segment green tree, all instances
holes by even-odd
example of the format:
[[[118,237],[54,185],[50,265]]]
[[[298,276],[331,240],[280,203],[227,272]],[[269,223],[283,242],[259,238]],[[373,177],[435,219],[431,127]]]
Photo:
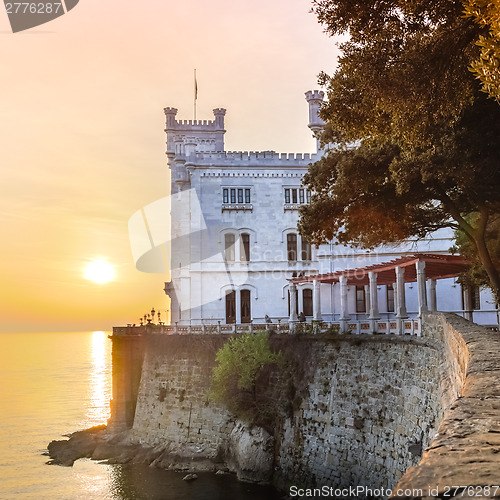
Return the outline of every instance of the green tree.
[[[476,76],[482,83],[484,91],[500,102],[500,3],[488,0],[464,0],[465,15],[473,20],[487,31],[484,35],[480,35],[476,43],[480,48],[480,57],[471,64],[471,69]]]
[[[480,84],[468,68],[478,58],[479,48],[476,44],[483,28],[464,15],[461,1],[447,0],[382,1],[316,0],[314,10],[330,35],[349,33],[349,39],[341,45],[342,53],[336,73],[332,76],[321,74],[320,81],[326,88],[328,98],[320,113],[327,124],[323,138],[324,143],[336,144],[320,161],[311,166],[303,182],[314,192],[310,205],[301,209],[299,229],[313,243],[318,244],[336,238],[342,243],[372,247],[379,244],[399,242],[411,236],[420,237],[442,227],[460,228],[469,240],[488,277],[493,290],[497,295],[500,288],[499,268],[487,242],[487,227],[500,211],[500,106],[480,91]],[[472,213],[478,214],[477,218],[467,219]]]
[[[269,366],[280,362],[282,358],[281,353],[275,353],[270,350],[268,333],[264,331],[253,334],[244,334],[240,336],[231,338],[216,354],[216,365],[213,370],[210,396],[214,401],[222,403],[234,414],[240,419],[262,425],[268,422],[276,411],[265,380],[266,370]]]

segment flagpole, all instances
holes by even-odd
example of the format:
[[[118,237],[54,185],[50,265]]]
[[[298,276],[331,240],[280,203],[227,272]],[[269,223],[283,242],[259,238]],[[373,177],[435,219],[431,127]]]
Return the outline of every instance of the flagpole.
[[[194,119],[196,122],[196,113],[197,95],[197,84],[196,73],[196,69],[194,69]]]

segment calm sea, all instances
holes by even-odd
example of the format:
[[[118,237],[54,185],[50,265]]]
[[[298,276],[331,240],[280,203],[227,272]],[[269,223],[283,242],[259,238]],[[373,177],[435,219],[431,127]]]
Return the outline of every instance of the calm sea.
[[[280,498],[272,489],[239,482],[229,475],[200,474],[198,480],[188,483],[182,481],[183,474],[153,469],[143,466],[106,465],[88,460],[78,460],[72,468],[46,465],[47,457],[42,455],[49,441],[74,431],[105,423],[109,415],[109,402],[111,395],[111,343],[106,332],[70,333],[0,334],[0,500],[72,500],[76,499],[149,500],[272,500]]]

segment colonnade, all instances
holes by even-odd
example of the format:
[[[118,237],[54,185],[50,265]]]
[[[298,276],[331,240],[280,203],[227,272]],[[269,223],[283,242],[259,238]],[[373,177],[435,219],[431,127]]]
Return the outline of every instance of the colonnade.
[[[426,263],[423,259],[415,262],[418,294],[418,317],[422,318],[422,313],[427,310],[436,311],[437,307],[436,292],[436,279],[429,279],[429,303],[428,305],[425,267]],[[392,284],[395,292],[394,309],[398,333],[404,333],[404,320],[408,318],[405,293],[405,266],[394,266],[395,280]],[[377,331],[377,323],[380,319],[378,303],[377,283],[378,275],[376,270],[368,271],[368,283],[365,287],[366,307],[370,324],[371,331]],[[348,307],[348,289],[349,281],[347,275],[340,275],[338,281],[340,289],[340,315],[339,322],[341,331],[347,331],[350,319]],[[313,321],[322,321],[320,294],[321,279],[313,279]],[[289,320],[291,328],[298,322],[296,293],[297,287],[296,283],[292,281],[289,286],[290,298],[290,315]]]

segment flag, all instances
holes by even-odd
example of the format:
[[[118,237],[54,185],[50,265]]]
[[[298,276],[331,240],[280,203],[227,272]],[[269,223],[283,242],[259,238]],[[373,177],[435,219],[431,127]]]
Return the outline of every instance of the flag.
[[[196,74],[196,68],[194,71],[194,97],[195,101],[197,100],[198,88]]]

